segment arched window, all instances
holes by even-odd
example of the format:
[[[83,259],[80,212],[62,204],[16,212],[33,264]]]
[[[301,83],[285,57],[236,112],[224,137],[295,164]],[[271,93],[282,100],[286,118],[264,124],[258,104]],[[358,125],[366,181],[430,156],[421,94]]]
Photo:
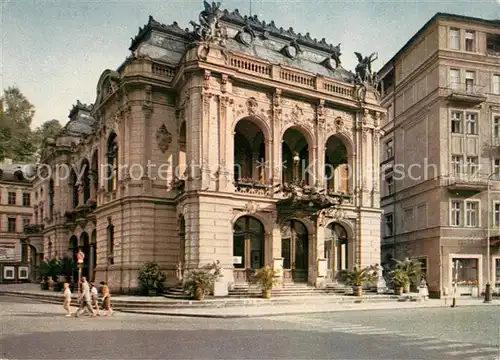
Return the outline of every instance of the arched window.
[[[295,281],[307,281],[308,273],[308,256],[309,252],[308,233],[304,224],[296,220],[289,220],[283,224],[281,230],[282,252],[284,274],[285,280],[292,279]]]
[[[49,184],[49,217],[51,218],[53,217],[54,203],[55,190],[54,187],[54,180],[52,179],[50,179]]]
[[[110,223],[107,228],[107,253],[108,265],[113,265],[114,263],[114,226]]]
[[[347,233],[343,226],[337,223],[330,223],[325,229],[324,245],[325,257],[327,260],[327,265],[329,277],[334,278],[338,272],[349,267],[349,263],[348,238]]]
[[[258,269],[264,266],[264,244],[265,236],[264,227],[258,219],[250,216],[243,216],[238,219],[234,225],[233,232],[233,257],[239,261],[234,263],[234,268],[245,269]]]
[[[185,220],[183,216],[181,216],[179,222],[179,247],[180,245],[179,253],[179,257],[178,261],[181,265],[182,268],[184,268],[185,258],[185,230],[186,232],[185,225]]]
[[[108,191],[115,191],[117,186],[118,170],[118,146],[117,137],[115,133],[111,133],[108,139],[107,148],[107,171]]]

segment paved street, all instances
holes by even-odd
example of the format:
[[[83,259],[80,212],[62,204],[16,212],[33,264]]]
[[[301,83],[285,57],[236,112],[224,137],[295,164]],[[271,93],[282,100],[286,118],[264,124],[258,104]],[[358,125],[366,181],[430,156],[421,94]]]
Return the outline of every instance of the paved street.
[[[296,315],[241,319],[205,319],[116,313],[113,317],[91,318],[87,317],[65,318],[60,305],[42,304],[18,298],[0,296],[0,359],[166,359],[373,359],[467,359],[471,360],[500,358],[500,315],[498,306],[484,306],[449,308],[354,311],[325,314]]]

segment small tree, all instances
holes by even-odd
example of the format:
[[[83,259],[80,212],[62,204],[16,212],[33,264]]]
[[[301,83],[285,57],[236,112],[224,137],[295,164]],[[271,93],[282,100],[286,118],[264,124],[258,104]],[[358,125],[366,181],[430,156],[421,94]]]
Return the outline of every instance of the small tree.
[[[140,269],[138,278],[143,288],[147,291],[149,295],[155,295],[163,291],[164,287],[164,282],[166,279],[166,275],[161,271],[160,267],[157,263],[153,262],[147,262]]]
[[[196,300],[203,300],[204,296],[210,294],[213,288],[216,277],[211,271],[210,268],[205,267],[200,269],[195,269],[190,271],[183,285],[183,290],[192,297]]]
[[[271,297],[271,293],[272,287],[280,281],[276,277],[278,272],[269,266],[266,266],[256,271],[253,277],[257,283],[261,288],[263,293],[263,297],[268,299]]]

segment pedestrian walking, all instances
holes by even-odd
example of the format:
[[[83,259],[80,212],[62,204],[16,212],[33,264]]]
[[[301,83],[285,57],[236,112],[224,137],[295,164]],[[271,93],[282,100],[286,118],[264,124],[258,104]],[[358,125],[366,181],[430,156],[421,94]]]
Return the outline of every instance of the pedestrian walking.
[[[111,308],[111,298],[109,288],[107,284],[103,281],[100,282],[102,294],[104,307],[106,311],[106,315],[110,315],[110,317],[113,313],[113,311]]]
[[[96,315],[92,307],[91,302],[90,288],[88,283],[86,279],[86,277],[82,277],[81,282],[81,292],[79,296],[80,305],[78,309],[75,314],[75,317],[79,317],[80,314],[85,310],[89,311],[94,318]]]
[[[71,302],[71,291],[69,285],[69,283],[65,282],[63,286],[64,290],[64,298],[63,307],[66,311],[67,312],[66,317],[70,317],[71,315],[71,308],[70,310]]]
[[[99,302],[98,299],[98,291],[96,287],[94,282],[91,282],[91,304],[95,311],[98,316],[100,316]]]

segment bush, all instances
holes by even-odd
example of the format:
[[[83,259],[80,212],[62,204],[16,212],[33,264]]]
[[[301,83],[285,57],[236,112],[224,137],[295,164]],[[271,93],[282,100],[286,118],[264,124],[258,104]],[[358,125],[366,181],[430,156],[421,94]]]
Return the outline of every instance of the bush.
[[[183,285],[183,289],[185,293],[197,300],[202,300],[204,296],[210,294],[213,288],[216,277],[211,271],[208,265],[207,267],[190,271]]]
[[[164,288],[164,282],[166,279],[166,275],[161,271],[160,267],[157,263],[153,262],[146,262],[141,268],[139,272],[139,281],[144,289],[148,292],[162,292]]]

